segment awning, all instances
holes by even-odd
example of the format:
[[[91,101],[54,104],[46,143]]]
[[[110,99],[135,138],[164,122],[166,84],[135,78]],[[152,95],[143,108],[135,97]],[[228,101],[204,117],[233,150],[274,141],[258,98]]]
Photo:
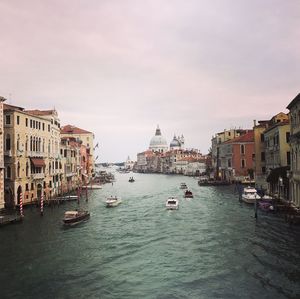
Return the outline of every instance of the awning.
[[[45,167],[45,164],[44,159],[40,158],[30,158],[32,163],[35,167]]]

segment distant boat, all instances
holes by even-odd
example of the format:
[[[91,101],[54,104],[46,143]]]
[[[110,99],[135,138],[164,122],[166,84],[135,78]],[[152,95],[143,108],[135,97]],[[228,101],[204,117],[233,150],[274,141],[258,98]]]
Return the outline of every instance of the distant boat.
[[[135,182],[134,178],[132,177],[130,177],[129,180],[129,182]]]
[[[193,198],[193,194],[192,191],[188,190],[186,190],[184,194],[184,197],[187,198]]]
[[[186,183],[181,183],[180,185],[180,189],[187,189],[187,187]]]
[[[169,210],[177,210],[179,207],[179,202],[177,198],[173,197],[169,197],[166,202],[166,208]]]
[[[90,217],[90,213],[87,211],[80,211],[74,210],[76,211],[67,211],[65,212],[63,221],[65,225],[74,225],[79,223],[83,221],[88,219]]]
[[[102,186],[99,184],[93,184],[91,185],[83,186],[84,190],[85,188],[94,190],[98,189],[102,189]]]
[[[244,190],[242,194],[242,199],[245,203],[250,204],[254,204],[257,199],[258,201],[261,197],[257,194],[257,190],[255,188],[251,187],[247,186],[249,187],[244,188]]]
[[[110,196],[112,197],[108,197],[106,200],[106,207],[115,207],[119,205],[122,201],[121,198]]]

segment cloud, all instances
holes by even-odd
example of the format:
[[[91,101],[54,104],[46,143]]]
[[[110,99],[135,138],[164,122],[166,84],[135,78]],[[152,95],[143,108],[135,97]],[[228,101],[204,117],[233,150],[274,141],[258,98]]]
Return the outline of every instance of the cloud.
[[[169,140],[175,132],[186,134],[187,145],[198,147],[204,152],[209,148],[211,135],[230,126],[251,127],[253,119],[266,119],[284,109],[299,91],[300,65],[299,55],[300,41],[300,5],[298,1],[283,2],[279,0],[253,1],[228,1],[136,0],[84,1],[78,0],[70,2],[66,0],[49,2],[5,0],[0,3],[2,15],[0,22],[0,67],[0,94],[8,98],[11,93],[11,103],[29,108],[57,108],[63,124],[71,123],[93,131],[102,144],[99,156],[105,161],[121,160],[146,148],[158,122]]]

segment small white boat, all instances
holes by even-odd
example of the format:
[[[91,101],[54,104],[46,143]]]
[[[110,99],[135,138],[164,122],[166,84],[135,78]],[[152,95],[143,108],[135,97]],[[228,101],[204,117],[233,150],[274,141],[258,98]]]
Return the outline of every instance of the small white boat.
[[[187,187],[186,183],[181,183],[180,185],[180,189],[187,189]]]
[[[98,184],[93,184],[91,185],[83,186],[83,189],[87,188],[87,189],[91,190],[102,189],[102,186]]]
[[[179,208],[179,202],[177,198],[173,197],[169,197],[167,201],[166,202],[166,208],[170,210],[175,210]]]
[[[122,201],[121,198],[110,196],[112,197],[108,197],[106,200],[106,207],[115,207],[119,205]]]
[[[254,204],[257,199],[258,201],[261,197],[257,194],[257,190],[255,188],[251,187],[246,187],[243,192],[242,195],[242,200],[246,203],[250,204]]]

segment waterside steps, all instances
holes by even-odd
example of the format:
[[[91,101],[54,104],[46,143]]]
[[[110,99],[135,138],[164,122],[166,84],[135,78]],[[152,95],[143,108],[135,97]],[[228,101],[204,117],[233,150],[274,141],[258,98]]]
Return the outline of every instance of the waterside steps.
[[[22,221],[22,217],[20,215],[12,214],[0,214],[0,226],[8,225],[9,224],[18,223]]]

